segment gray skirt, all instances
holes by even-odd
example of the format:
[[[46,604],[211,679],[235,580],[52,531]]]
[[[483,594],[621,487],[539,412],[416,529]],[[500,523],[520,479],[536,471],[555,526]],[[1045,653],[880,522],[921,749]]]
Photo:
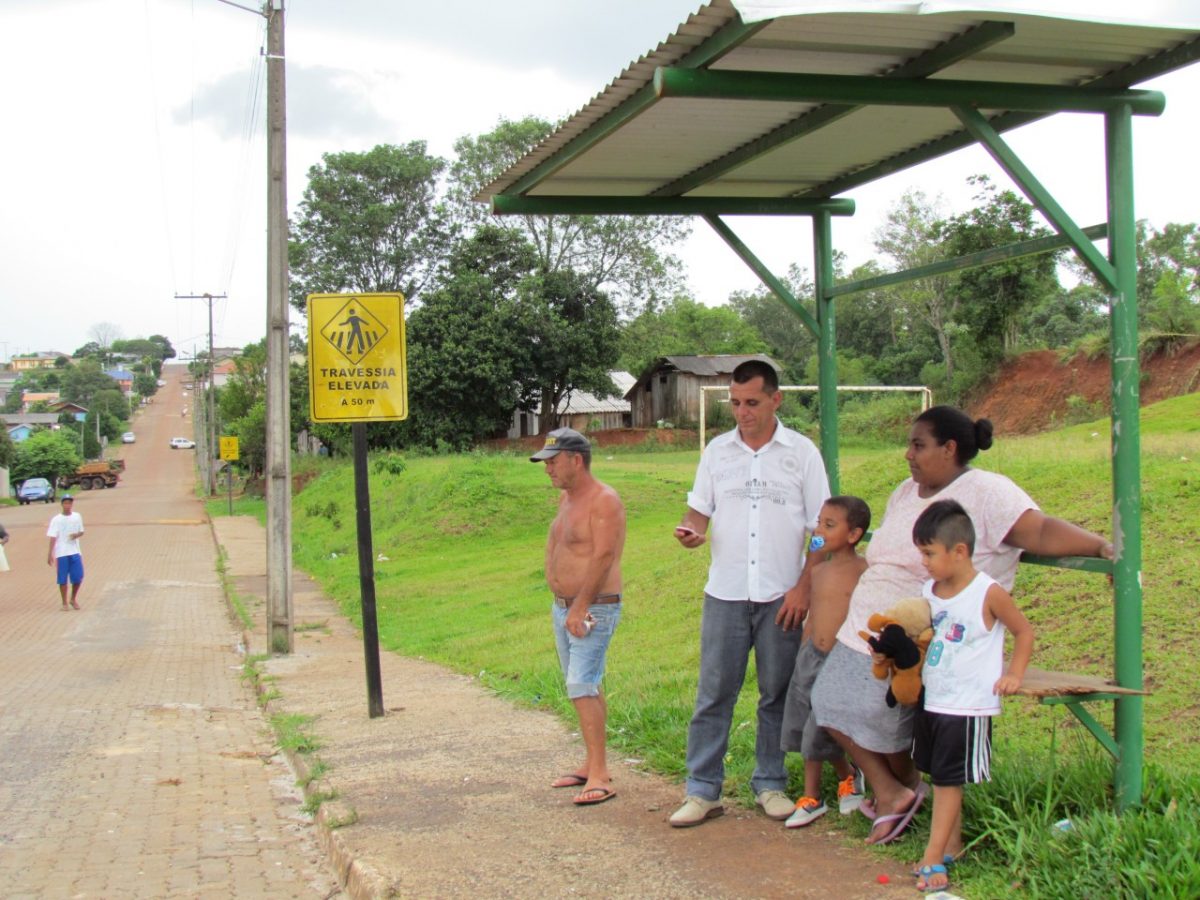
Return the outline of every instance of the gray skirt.
[[[915,708],[898,705],[891,709],[884,700],[889,682],[873,677],[871,657],[852,650],[838,641],[829,653],[813,687],[811,701],[813,714],[821,727],[835,730],[847,736],[859,747],[879,753],[911,752]]]

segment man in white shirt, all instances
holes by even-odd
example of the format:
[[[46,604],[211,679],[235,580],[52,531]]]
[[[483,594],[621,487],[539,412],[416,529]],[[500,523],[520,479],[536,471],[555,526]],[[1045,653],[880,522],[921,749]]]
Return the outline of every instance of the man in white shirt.
[[[750,782],[758,804],[771,819],[786,819],[795,807],[785,794],[787,775],[781,743],[782,714],[808,604],[807,580],[803,578],[806,534],[815,529],[820,508],[829,495],[828,481],[819,451],[809,439],[783,426],[775,416],[783,398],[773,366],[755,359],[738,365],[732,376],[729,399],[738,427],[712,441],[702,455],[683,521],[675,530],[676,539],[689,550],[701,546],[712,522],[712,557],[703,608],[700,670],[696,703],[688,734],[686,800],[670,818],[672,827],[695,826],[724,812],[720,801],[733,709],[741,689],[751,649],[755,655],[759,692],[755,770]]]
[[[84,571],[79,540],[85,532],[81,515],[73,511],[73,496],[65,493],[61,499],[61,512],[52,518],[47,531],[49,542],[47,565],[57,566],[57,580],[62,602],[62,610],[66,612],[69,608],[80,609],[77,598],[83,579]],[[71,587],[68,607],[68,581]]]

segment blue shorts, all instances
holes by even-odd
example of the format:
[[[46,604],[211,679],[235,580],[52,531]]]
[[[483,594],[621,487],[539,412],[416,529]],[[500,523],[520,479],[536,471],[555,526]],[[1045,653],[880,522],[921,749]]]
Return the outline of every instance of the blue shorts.
[[[589,633],[580,639],[567,631],[565,624],[569,610],[555,604],[552,608],[553,621],[556,644],[561,669],[566,683],[567,697],[573,699],[598,696],[605,669],[607,650],[620,618],[621,603],[594,604],[588,609],[596,623]]]
[[[69,581],[73,584],[81,584],[84,576],[84,572],[81,553],[57,557],[57,584],[66,585]]]

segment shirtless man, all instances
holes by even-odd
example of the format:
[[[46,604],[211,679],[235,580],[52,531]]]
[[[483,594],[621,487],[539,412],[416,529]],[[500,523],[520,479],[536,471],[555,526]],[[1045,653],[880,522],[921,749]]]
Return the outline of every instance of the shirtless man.
[[[567,694],[576,708],[587,759],[573,772],[554,780],[552,787],[582,787],[573,802],[579,806],[599,804],[615,797],[606,760],[606,703],[600,686],[604,672],[606,651],[620,618],[622,582],[620,564],[626,530],[624,506],[615,490],[595,479],[590,470],[591,446],[586,436],[566,427],[549,433],[543,449],[531,457],[532,462],[544,461],[552,485],[561,490],[558,512],[550,527],[545,556],[546,581],[554,595],[553,620],[558,655],[566,683]]]

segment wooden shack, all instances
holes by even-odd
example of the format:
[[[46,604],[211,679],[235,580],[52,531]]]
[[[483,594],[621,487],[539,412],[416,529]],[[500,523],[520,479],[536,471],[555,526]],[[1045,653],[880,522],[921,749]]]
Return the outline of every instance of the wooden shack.
[[[727,387],[734,369],[743,362],[750,360],[763,360],[780,372],[782,367],[765,354],[730,355],[672,356],[661,357],[645,370],[625,395],[631,406],[633,427],[646,428],[654,427],[660,422],[668,422],[676,426],[696,426],[699,421],[702,387],[711,386]]]

